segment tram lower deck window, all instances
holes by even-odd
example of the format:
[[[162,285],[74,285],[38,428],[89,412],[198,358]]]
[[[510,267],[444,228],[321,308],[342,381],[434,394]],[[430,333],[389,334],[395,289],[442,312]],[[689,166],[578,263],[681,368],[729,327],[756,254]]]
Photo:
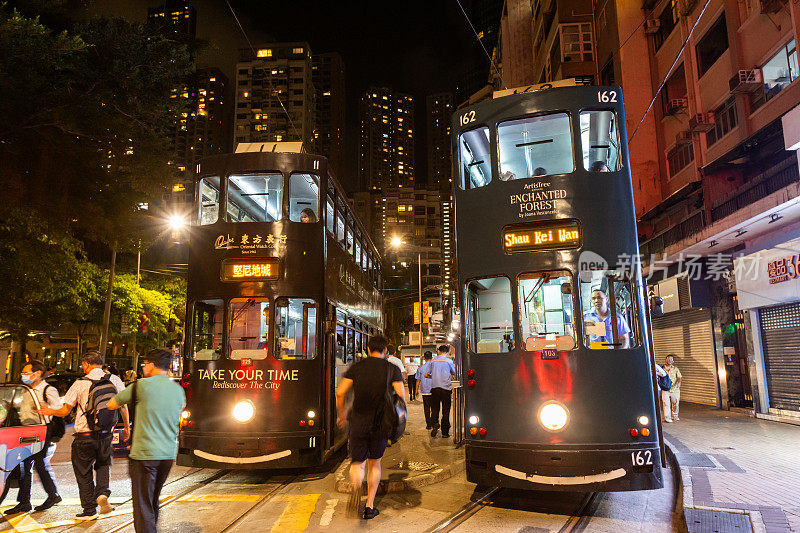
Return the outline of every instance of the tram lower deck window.
[[[508,352],[514,348],[514,339],[511,288],[510,280],[506,277],[502,276],[475,280],[468,283],[466,294],[467,294],[469,343],[470,350],[476,353],[497,353]]]
[[[573,323],[572,288],[572,278],[568,271],[551,271],[526,274],[519,277],[518,288],[522,337],[526,351],[540,351],[546,348],[554,348],[558,350],[572,350],[575,346],[575,340]]]
[[[193,355],[194,360],[216,360],[220,358],[223,335],[223,320],[224,304],[221,299],[212,299],[195,302],[193,308],[193,333],[192,337]]]
[[[230,359],[239,360],[247,358],[256,360],[265,359],[268,355],[270,340],[269,332],[270,314],[270,301],[265,298],[235,298],[230,301],[228,317],[230,326],[228,332],[229,354]]]
[[[583,315],[583,332],[584,344],[590,349],[623,349],[634,347],[638,340],[632,328],[637,322],[632,288],[629,278],[617,271],[581,271],[580,293]]]
[[[275,314],[275,323],[276,333],[274,354],[276,359],[313,359],[316,355],[317,304],[314,300],[298,298],[283,298],[276,301]]]

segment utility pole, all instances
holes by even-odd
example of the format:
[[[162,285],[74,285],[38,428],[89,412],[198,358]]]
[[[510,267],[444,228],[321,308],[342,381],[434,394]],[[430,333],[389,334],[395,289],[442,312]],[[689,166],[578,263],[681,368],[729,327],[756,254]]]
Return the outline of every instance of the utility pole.
[[[131,345],[132,351],[132,365],[134,372],[138,372],[138,355],[137,350],[138,322],[133,329],[133,337]],[[140,284],[140,276],[141,254],[141,239],[138,242],[137,257],[137,261],[136,282],[137,288]]]
[[[108,286],[103,318],[102,330],[100,342],[100,353],[104,361],[106,356],[108,340],[108,333],[113,289],[115,270],[116,254],[117,254],[115,247],[112,251],[112,256],[109,274]]]
[[[420,326],[419,331],[420,335],[419,340],[419,355],[422,359],[423,330],[423,326],[424,316],[422,298],[422,290],[421,267],[421,252],[418,252],[418,270],[419,280],[418,278],[419,286],[419,296]]]

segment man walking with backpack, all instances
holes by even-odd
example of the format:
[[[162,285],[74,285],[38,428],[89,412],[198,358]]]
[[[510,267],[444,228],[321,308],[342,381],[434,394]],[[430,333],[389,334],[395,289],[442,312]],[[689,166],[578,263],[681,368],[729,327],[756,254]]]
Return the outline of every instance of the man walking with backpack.
[[[113,509],[109,504],[110,468],[112,460],[112,434],[117,422],[116,412],[108,409],[108,402],[125,387],[118,376],[102,372],[103,357],[97,350],[90,350],[83,355],[81,365],[86,376],[75,381],[64,397],[64,405],[60,410],[42,406],[39,412],[43,415],[64,417],[77,407],[74,438],[71,450],[71,459],[79,490],[80,499],[83,511],[75,517],[85,520],[97,519],[97,506],[102,514],[110,513]],[[127,408],[123,408],[122,413],[124,424],[124,440],[129,440],[130,430]],[[93,477],[92,470],[96,472]]]
[[[368,497],[363,515],[363,519],[372,519],[380,513],[374,506],[374,501],[380,481],[381,473],[381,460],[387,446],[388,436],[382,429],[387,393],[392,389],[400,398],[405,399],[403,378],[399,368],[386,360],[387,352],[387,340],[381,336],[373,336],[368,343],[369,357],[358,362],[349,367],[336,391],[337,409],[337,422],[341,428],[349,421],[348,449],[351,457],[350,474],[352,489],[351,506],[357,509],[360,504],[361,489],[365,474],[365,462],[369,465],[367,481],[368,485]],[[345,406],[346,393],[353,388],[353,398],[352,409],[349,415]]]
[[[32,467],[36,470],[47,496],[46,500],[42,504],[35,507],[36,512],[48,509],[62,500],[57,488],[54,473],[50,463],[56,448],[56,442],[65,434],[65,425],[62,418],[54,417],[45,417],[47,428],[45,442],[42,450],[25,460],[20,466],[19,490],[17,498],[18,504],[14,507],[5,511],[6,515],[32,511],[31,503]],[[60,409],[62,405],[57,389],[42,379],[46,369],[42,362],[36,360],[32,360],[23,367],[21,376],[23,383],[29,386],[42,404],[54,409]]]
[[[136,414],[132,445],[129,457],[129,471],[132,487],[134,525],[136,533],[155,533],[159,510],[159,498],[161,490],[168,476],[177,453],[177,442],[180,414],[185,404],[185,394],[181,386],[169,379],[168,375],[173,355],[165,349],[154,349],[144,357],[144,378],[135,382],[113,398],[108,405],[109,409],[117,409],[121,406],[131,405],[135,408]]]

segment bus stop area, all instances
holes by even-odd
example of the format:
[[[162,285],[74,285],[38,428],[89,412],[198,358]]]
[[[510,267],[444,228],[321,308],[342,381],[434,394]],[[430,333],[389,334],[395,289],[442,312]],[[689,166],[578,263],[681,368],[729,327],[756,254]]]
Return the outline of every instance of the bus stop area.
[[[781,533],[800,530],[800,460],[800,426],[754,418],[743,411],[726,411],[703,405],[681,403],[680,421],[664,425],[664,435],[668,448],[680,466],[680,482],[679,505],[683,506],[688,531],[692,533],[704,531],[732,532]]]
[[[456,433],[455,423],[450,438],[442,438],[439,431],[436,437],[430,437],[430,430],[426,430],[421,395],[414,401],[407,404],[408,416],[405,434],[398,442],[387,448],[382,461],[381,484],[379,490],[379,494],[417,489],[446,480],[464,470],[464,445],[455,446],[454,441]],[[350,461],[348,457],[335,472],[336,488],[338,492],[349,493],[351,488],[349,473]],[[455,400],[451,412],[451,421],[455,418]]]

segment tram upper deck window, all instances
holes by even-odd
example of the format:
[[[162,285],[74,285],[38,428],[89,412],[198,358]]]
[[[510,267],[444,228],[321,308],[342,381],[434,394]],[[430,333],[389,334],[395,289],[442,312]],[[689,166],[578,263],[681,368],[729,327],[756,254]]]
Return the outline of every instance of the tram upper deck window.
[[[327,230],[331,236],[335,236],[335,210],[333,198],[329,195],[327,196],[326,211],[326,224]]]
[[[466,189],[471,189],[487,185],[491,180],[490,143],[489,127],[481,127],[462,133],[459,137],[459,150],[461,161],[461,188]]]
[[[209,225],[217,222],[219,213],[220,193],[220,178],[217,176],[203,177],[199,182],[198,191],[198,225]]]
[[[468,283],[467,288],[469,347],[474,353],[497,353],[508,352],[514,348],[514,340],[511,289],[511,284],[507,277],[502,276],[475,280]]]
[[[280,173],[268,173],[270,174],[247,175],[231,175],[228,180],[227,213],[229,222],[272,222],[282,219],[283,178]]]
[[[616,171],[621,168],[620,146],[617,119],[616,114],[612,111],[581,111],[580,124],[583,164],[585,169],[594,172],[607,172]]]
[[[297,298],[284,298],[276,301],[275,318],[276,336],[275,355],[276,359],[313,359],[316,355],[317,304],[314,300]]]
[[[289,185],[289,211],[290,221],[311,223],[319,221],[319,178],[313,175],[302,173],[295,173],[290,176]]]
[[[568,173],[574,170],[571,129],[569,116],[565,113],[554,113],[501,122],[498,127],[500,170],[500,179],[504,181],[516,179]]]
[[[628,277],[617,271],[596,270],[581,272],[580,294],[583,314],[584,344],[591,349],[623,349],[635,346],[637,341],[631,327],[636,321],[636,313],[633,303],[634,299],[631,284]],[[614,325],[616,321],[616,332]]]
[[[558,350],[572,350],[575,346],[575,339],[573,323],[572,290],[571,274],[566,271],[554,271],[525,274],[519,277],[518,287],[522,336],[527,351],[540,351],[546,348],[554,348]]]
[[[258,360],[267,358],[270,339],[269,334],[270,303],[267,298],[235,298],[230,301],[228,316],[229,322],[228,340],[230,359],[239,360],[246,358]]]
[[[224,304],[221,299],[214,299],[194,302],[193,339],[193,359],[198,360],[216,360],[220,358],[223,333],[223,320]]]

